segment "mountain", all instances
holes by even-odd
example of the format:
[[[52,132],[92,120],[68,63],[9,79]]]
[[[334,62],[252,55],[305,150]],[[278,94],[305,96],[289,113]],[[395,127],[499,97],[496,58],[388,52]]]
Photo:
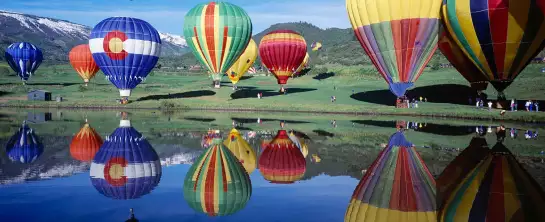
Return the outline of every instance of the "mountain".
[[[14,12],[0,11],[0,59],[3,59],[5,48],[14,42],[26,41],[34,44],[41,48],[44,52],[44,59],[50,62],[67,61],[67,55],[71,48],[79,44],[84,44],[88,42],[88,37],[91,31],[91,27],[74,23],[68,21],[25,14]],[[182,36],[165,33],[159,33],[163,42],[162,49],[162,57],[179,56],[189,51],[185,40]]]

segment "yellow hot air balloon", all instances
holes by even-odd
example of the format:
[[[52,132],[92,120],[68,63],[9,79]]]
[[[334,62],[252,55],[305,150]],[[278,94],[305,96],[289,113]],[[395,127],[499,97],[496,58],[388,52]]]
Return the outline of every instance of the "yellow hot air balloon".
[[[297,74],[307,66],[309,61],[309,56],[308,52],[305,56],[304,60],[303,61],[296,71],[295,74]]]
[[[255,170],[257,166],[256,161],[257,157],[254,151],[247,141],[243,139],[238,131],[234,127],[230,132],[228,138],[224,140],[223,144],[233,153],[242,164],[249,175]]]
[[[252,67],[257,57],[258,51],[257,45],[253,39],[250,39],[250,41],[248,45],[241,56],[238,59],[229,69],[227,72],[229,78],[233,84],[234,85],[238,82],[243,75],[247,72],[250,67]]]
[[[308,154],[308,147],[305,142],[304,138],[297,137],[293,132],[290,132],[289,137],[292,141],[300,150],[304,157],[306,158]]]

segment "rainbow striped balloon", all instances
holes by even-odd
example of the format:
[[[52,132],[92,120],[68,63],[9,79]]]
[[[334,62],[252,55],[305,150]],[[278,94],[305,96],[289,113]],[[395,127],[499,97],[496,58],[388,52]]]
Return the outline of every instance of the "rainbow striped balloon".
[[[193,8],[186,14],[184,22],[184,34],[188,44],[195,56],[210,72],[214,81],[220,81],[222,77],[244,51],[250,41],[252,32],[252,24],[250,18],[243,9],[233,4],[225,2],[211,2],[199,4]]]
[[[391,136],[387,146],[369,168],[364,176],[359,183],[354,192],[345,216],[345,220],[350,222],[361,221],[428,222],[436,221],[435,181],[424,162],[411,143],[406,140],[402,132],[397,132]]]
[[[503,92],[529,63],[545,46],[545,25],[544,14],[538,6],[536,0],[501,1],[495,0],[446,0],[441,8],[447,29],[459,46],[470,59],[486,76],[490,82],[499,93],[500,98],[504,96]]]
[[[198,212],[205,213],[211,216],[223,216],[235,213],[244,208],[250,198],[252,191],[251,182],[248,174],[235,155],[226,147],[222,143],[221,139],[217,138],[212,141],[210,148],[203,153],[191,167],[185,177],[183,189],[183,194],[185,199],[191,208]]]
[[[457,184],[456,188],[447,200],[445,206],[439,210],[440,221],[448,222],[469,221],[492,221],[496,222],[511,221],[545,221],[545,212],[542,207],[545,206],[545,193],[541,187],[516,159],[508,149],[502,143],[497,143],[492,149],[491,153],[466,175],[463,181]]]

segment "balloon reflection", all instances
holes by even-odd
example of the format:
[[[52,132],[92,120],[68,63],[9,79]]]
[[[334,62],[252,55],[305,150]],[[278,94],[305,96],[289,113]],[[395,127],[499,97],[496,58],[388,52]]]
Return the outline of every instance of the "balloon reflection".
[[[252,193],[252,188],[250,179],[248,174],[235,155],[226,147],[222,143],[221,139],[217,138],[212,141],[211,146],[203,153],[191,167],[186,175],[184,182],[183,191],[184,198],[191,208],[198,212],[207,214],[211,216],[223,216],[233,214],[244,208]]]
[[[409,221],[436,221],[435,181],[424,162],[416,151],[414,145],[407,141],[402,131],[398,131],[391,136],[387,146],[379,155],[366,172],[354,191],[348,208],[345,215],[345,221],[394,221],[398,222]]]
[[[306,170],[306,165],[305,158],[302,153],[292,141],[285,130],[279,130],[276,136],[263,151],[259,159],[259,170],[265,179],[273,183],[292,183],[302,178]]]
[[[501,142],[497,142],[484,159],[477,164],[472,170],[467,173],[461,182],[457,183],[454,190],[450,193],[443,207],[439,210],[440,221],[545,221],[545,213],[542,209],[545,204],[545,194],[540,186],[522,166],[508,149]]]
[[[251,174],[256,168],[257,163],[256,159],[257,159],[255,152],[247,141],[243,139],[238,130],[237,131],[234,127],[230,132],[228,136],[223,143],[237,158],[244,167],[248,174]]]
[[[103,141],[99,134],[93,129],[87,121],[84,125],[80,130],[73,138],[70,145],[70,153],[73,158],[80,161],[85,162],[91,162],[103,143]]]
[[[149,142],[135,129],[131,125],[130,120],[122,119],[119,126],[105,141],[95,156],[91,165],[90,174],[92,184],[102,195],[114,199],[134,199],[139,198],[149,193],[159,184],[162,173],[160,162],[157,154]]]
[[[9,158],[12,162],[31,163],[35,161],[44,151],[44,147],[39,138],[35,133],[26,123],[25,120],[22,125],[19,129],[9,140],[6,145],[6,152]]]

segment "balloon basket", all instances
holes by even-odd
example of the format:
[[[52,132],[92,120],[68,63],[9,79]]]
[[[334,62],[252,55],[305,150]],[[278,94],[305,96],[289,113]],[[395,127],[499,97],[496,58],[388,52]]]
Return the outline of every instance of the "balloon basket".
[[[215,89],[219,89],[220,87],[220,82],[219,81],[215,81],[213,82],[214,86]]]
[[[500,109],[511,109],[509,108],[510,106],[510,101],[504,100],[497,100],[495,104],[494,103],[495,107],[495,108]]]
[[[399,97],[396,101],[396,108],[408,108],[408,105],[406,99],[400,98]]]
[[[125,97],[124,97],[120,99],[120,104],[125,105],[129,103],[129,99]]]

